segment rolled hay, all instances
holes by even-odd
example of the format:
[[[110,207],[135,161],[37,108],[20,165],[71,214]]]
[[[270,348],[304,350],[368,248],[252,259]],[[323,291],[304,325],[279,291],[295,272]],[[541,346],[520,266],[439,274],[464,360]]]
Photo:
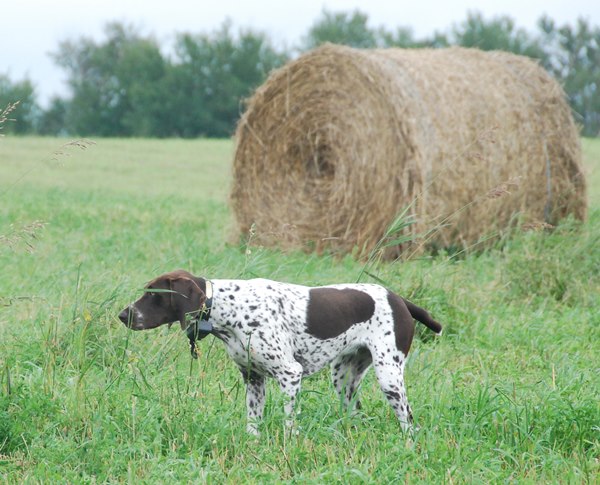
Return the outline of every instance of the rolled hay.
[[[413,244],[439,246],[471,246],[507,229],[514,221],[555,223],[569,214],[584,220],[587,211],[586,188],[582,167],[579,135],[561,87],[533,60],[512,54],[460,48],[360,50],[328,44],[309,52],[276,71],[254,92],[237,127],[231,201],[240,234],[250,232],[258,244],[369,254],[397,216],[405,210],[412,223],[404,226],[405,236],[413,239]]]

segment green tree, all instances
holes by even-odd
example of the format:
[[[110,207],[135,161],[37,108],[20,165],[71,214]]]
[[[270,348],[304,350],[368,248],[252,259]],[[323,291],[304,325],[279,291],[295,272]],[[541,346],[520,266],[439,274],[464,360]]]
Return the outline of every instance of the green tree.
[[[394,32],[389,31],[382,27],[380,27],[377,33],[378,38],[382,47],[396,47],[405,48],[416,47],[421,44],[415,40],[413,30],[409,27],[398,27]]]
[[[547,55],[544,65],[563,85],[575,114],[577,120],[583,124],[583,134],[587,136],[600,136],[600,28],[590,26],[589,22],[583,19],[578,20],[576,26],[564,25],[558,28],[554,21],[545,16],[540,19],[539,26],[543,34],[543,40]]]
[[[418,48],[429,47],[434,48],[447,47],[449,43],[447,36],[438,32],[434,33],[432,37],[428,37],[421,39],[416,39],[412,30],[410,27],[399,27],[394,31],[389,31],[382,27],[380,27],[377,32],[378,43],[381,47],[388,48],[396,47],[401,48]]]
[[[327,42],[346,45],[357,48],[373,48],[378,46],[378,35],[376,31],[368,27],[368,15],[356,10],[351,13],[347,12],[331,12],[324,9],[320,17],[313,25],[306,36],[303,40],[302,45],[303,50],[309,50]]]
[[[2,133],[27,134],[34,132],[36,122],[40,112],[36,99],[35,91],[31,82],[27,79],[17,82],[13,82],[8,75],[4,75],[0,74],[0,113],[11,104],[18,103],[15,109],[11,112],[10,117],[11,121],[4,124],[2,128]]]
[[[484,50],[502,50],[539,59],[544,59],[545,53],[541,47],[538,39],[530,35],[526,30],[517,28],[513,19],[506,16],[497,17],[488,21],[484,19],[481,13],[475,12],[469,12],[465,21],[452,29],[451,43],[467,47],[474,47]]]
[[[54,56],[55,61],[68,72],[68,83],[72,93],[66,114],[66,127],[69,132],[84,135],[116,136],[145,135],[159,135],[160,131],[156,126],[155,111],[161,109],[160,101],[163,93],[157,92],[165,73],[165,62],[155,41],[150,38],[144,38],[133,28],[117,23],[109,23],[105,29],[107,40],[100,44],[88,38],[84,38],[62,42]]]
[[[165,59],[153,38],[143,37],[133,29],[118,23],[108,24],[105,30],[107,39],[100,44],[86,38],[61,43],[55,57],[56,62],[68,72],[68,82],[73,96],[64,105],[54,104],[51,119],[57,120],[63,108],[67,132],[84,135],[115,136],[179,136],[183,137],[204,136],[229,136],[233,131],[241,110],[241,100],[263,81],[270,70],[286,61],[288,55],[275,51],[265,35],[251,31],[242,31],[236,36],[232,35],[230,23],[226,22],[220,30],[210,35],[181,34],[177,37],[174,60]]]
[[[37,127],[37,132],[42,135],[49,135],[54,136],[67,134],[65,126],[66,126],[66,116],[69,106],[69,102],[66,100],[59,97],[53,97],[50,103],[50,106],[41,113]]]
[[[184,113],[176,122],[178,136],[195,136],[200,135],[212,137],[230,136],[243,109],[242,102],[256,87],[262,83],[271,70],[282,65],[288,58],[288,54],[276,50],[271,44],[265,34],[248,30],[240,31],[237,36],[232,34],[230,22],[225,22],[219,30],[212,34],[202,34],[198,35],[186,34],[179,35],[176,42],[176,57],[175,68],[168,82],[173,87],[172,92],[175,113]]]

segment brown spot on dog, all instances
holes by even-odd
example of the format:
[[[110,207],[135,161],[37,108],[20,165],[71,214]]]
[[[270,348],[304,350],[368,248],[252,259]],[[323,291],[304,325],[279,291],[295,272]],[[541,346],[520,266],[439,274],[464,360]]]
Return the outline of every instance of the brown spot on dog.
[[[374,315],[375,303],[371,296],[364,292],[354,289],[314,288],[309,291],[309,298],[307,312],[307,332],[320,339],[327,339],[336,337],[344,333],[354,324],[367,321]]]
[[[401,351],[406,355],[408,354],[413,338],[415,330],[415,324],[413,318],[406,305],[404,300],[396,294],[388,291],[388,302],[392,310],[392,314],[394,322],[394,329],[396,345],[397,349]]]

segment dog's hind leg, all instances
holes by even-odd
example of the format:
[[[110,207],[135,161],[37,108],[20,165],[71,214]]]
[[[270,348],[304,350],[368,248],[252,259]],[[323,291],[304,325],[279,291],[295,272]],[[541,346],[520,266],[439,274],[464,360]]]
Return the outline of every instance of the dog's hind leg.
[[[404,382],[404,375],[405,357],[403,353],[395,348],[380,349],[372,349],[373,359],[373,363],[378,381],[382,390],[400,422],[401,426],[404,432],[412,430],[412,424],[413,420],[411,410],[408,402]]]
[[[347,354],[342,354],[332,361],[331,366],[332,381],[345,407],[349,409],[354,401],[355,409],[361,409],[361,403],[355,396],[361,380],[372,363],[372,359],[370,351],[366,347],[362,347],[353,353]]]

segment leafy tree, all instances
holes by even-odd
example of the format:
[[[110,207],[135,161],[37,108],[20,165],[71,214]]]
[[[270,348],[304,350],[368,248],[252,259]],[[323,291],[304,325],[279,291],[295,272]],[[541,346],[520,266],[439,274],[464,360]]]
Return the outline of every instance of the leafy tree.
[[[283,64],[288,58],[287,53],[275,51],[265,34],[249,30],[241,31],[237,37],[232,34],[230,22],[225,22],[221,29],[210,35],[204,34],[199,35],[183,34],[178,36],[176,44],[176,58],[175,68],[169,81],[177,90],[172,93],[176,113],[185,113],[176,123],[178,136],[231,136],[242,109],[241,102],[256,87],[262,83],[271,70]]]
[[[579,19],[575,27],[567,25],[558,28],[553,20],[545,16],[540,19],[539,26],[543,33],[544,44],[547,52],[545,66],[563,85],[572,107],[583,126],[583,134],[589,136],[600,136],[600,27],[590,27],[588,20]]]
[[[115,74],[120,83],[127,109],[123,115],[123,124],[126,134],[132,134],[136,136],[166,136],[169,132],[169,127],[162,124],[162,114],[165,109],[169,109],[168,102],[168,94],[164,89],[164,80],[169,67],[168,63],[163,57],[156,43],[150,39],[135,39],[124,46],[120,61],[116,65]]]
[[[471,11],[463,23],[454,27],[451,37],[452,43],[467,47],[474,47],[484,50],[501,50],[540,59],[544,58],[545,54],[537,39],[531,36],[526,30],[516,28],[514,20],[506,16],[500,16],[488,21],[484,19],[481,13]]]
[[[575,27],[565,25],[559,28],[549,17],[543,16],[538,23],[541,33],[538,37],[530,35],[525,30],[516,28],[513,20],[504,16],[487,21],[478,13],[470,13],[466,21],[453,29],[453,41],[460,45],[479,48],[485,50],[497,49],[537,58],[542,64],[563,86],[576,117],[583,125],[583,135],[596,136],[600,133],[600,28],[592,28],[586,20],[579,19]]]
[[[395,32],[391,32],[382,27],[380,27],[377,33],[377,36],[380,40],[381,45],[384,47],[399,47],[404,48],[415,47],[419,45],[419,43],[415,41],[413,30],[409,27],[398,27]]]
[[[6,124],[6,130],[26,133],[37,127],[41,133],[64,133],[106,136],[177,136],[184,137],[207,136],[230,136],[243,109],[242,102],[266,77],[269,72],[290,59],[286,51],[276,49],[264,33],[247,30],[232,33],[231,22],[226,22],[212,34],[177,34],[173,58],[166,58],[153,38],[142,35],[133,28],[117,23],[108,24],[105,29],[106,41],[98,43],[86,38],[62,42],[54,56],[57,63],[67,71],[72,98],[55,100],[40,118],[31,82],[13,83],[5,76],[0,76],[0,107],[19,99],[21,113],[15,113],[16,124]],[[564,86],[572,106],[582,124],[586,135],[598,135],[600,128],[600,29],[580,19],[576,26],[557,27],[552,20],[545,17],[540,20],[540,35],[534,35],[517,27],[511,18],[503,16],[487,20],[479,13],[469,13],[466,20],[443,33],[417,40],[410,28],[400,27],[392,31],[382,27],[373,29],[368,26],[368,16],[358,11],[333,13],[324,9],[303,40],[302,49],[310,49],[328,41],[360,48],[387,47],[442,47],[454,44],[488,50],[497,49],[537,58]]]
[[[410,27],[399,27],[393,32],[389,31],[382,27],[380,27],[377,32],[378,44],[386,48],[390,47],[409,48],[415,48],[430,47],[434,48],[447,47],[449,43],[447,36],[437,32],[431,38],[416,39],[412,30]]]
[[[350,12],[331,12],[323,9],[321,16],[310,29],[307,35],[303,40],[302,50],[312,49],[326,42],[351,46],[356,48],[401,47],[405,48],[431,46],[437,47],[446,44],[445,38],[437,34],[433,38],[419,40],[415,39],[413,31],[410,27],[399,27],[394,31],[389,31],[383,26],[373,29],[368,26],[368,15],[357,10]]]
[[[152,118],[148,113],[156,109],[161,97],[154,88],[153,82],[159,83],[164,75],[165,62],[155,41],[150,38],[143,38],[133,29],[118,23],[111,23],[106,26],[105,31],[107,38],[105,43],[99,44],[88,38],[62,42],[54,56],[56,62],[68,72],[69,78],[68,82],[72,92],[66,115],[66,124],[69,132],[85,135],[93,134],[103,136],[154,135],[158,134]]]
[[[356,10],[352,13],[344,12],[338,12],[334,13],[324,9],[319,19],[313,24],[303,42],[303,49],[308,50],[316,47],[326,42],[346,45],[357,48],[372,48],[377,46],[377,33],[367,26],[368,19],[368,15]]]
[[[54,97],[51,101],[49,107],[40,114],[37,131],[40,135],[66,135],[66,115],[69,105],[68,101],[58,97]]]
[[[18,103],[15,109],[11,112],[10,117],[11,121],[3,125],[2,129],[2,133],[27,134],[34,132],[36,119],[39,114],[39,106],[37,105],[34,87],[30,81],[26,79],[22,81],[16,82],[11,81],[8,75],[4,75],[0,74],[0,113],[11,104]]]
[[[67,132],[84,135],[115,136],[230,136],[240,113],[240,100],[250,94],[251,90],[262,82],[270,70],[284,63],[288,56],[273,49],[266,35],[244,30],[237,36],[232,35],[230,23],[226,22],[220,30],[211,35],[182,34],[177,37],[174,61],[165,59],[153,38],[143,37],[133,29],[118,23],[108,24],[106,28],[107,41],[99,44],[87,38],[63,42],[54,56],[57,63],[67,71],[72,97],[65,105],[54,104],[52,116],[55,121],[63,108]]]

